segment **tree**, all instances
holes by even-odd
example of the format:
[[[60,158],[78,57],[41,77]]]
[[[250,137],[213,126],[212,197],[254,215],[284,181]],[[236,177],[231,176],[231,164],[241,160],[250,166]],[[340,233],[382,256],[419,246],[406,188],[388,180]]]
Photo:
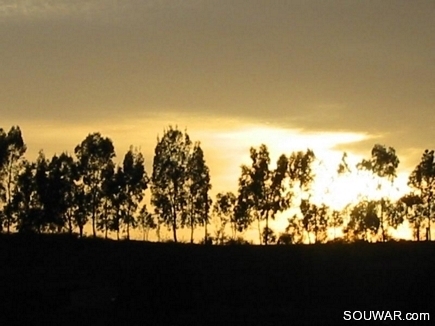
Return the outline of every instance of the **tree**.
[[[96,226],[98,230],[102,230],[104,232],[104,236],[107,240],[109,228],[111,228],[110,223],[110,216],[114,213],[115,209],[115,199],[119,192],[122,191],[121,187],[118,185],[117,180],[115,173],[115,165],[113,162],[109,162],[102,171],[102,181],[101,188],[102,206],[99,212],[99,218]]]
[[[2,223],[1,230],[6,225],[7,234],[9,233],[14,221],[10,210],[12,206],[12,200],[15,195],[17,179],[20,165],[23,161],[23,156],[26,150],[26,146],[23,140],[20,128],[17,126],[13,126],[6,135],[3,130],[0,130],[0,173],[2,184],[0,190],[5,203],[4,212],[4,223]]]
[[[126,179],[124,171],[122,167],[118,166],[115,173],[110,173],[105,184],[105,194],[108,205],[108,212],[111,216],[111,219],[108,218],[107,221],[109,229],[116,232],[117,238],[119,241],[119,234],[121,230],[122,225],[127,219],[127,211],[128,195],[126,189]]]
[[[303,217],[303,225],[306,232],[308,236],[309,243],[311,243],[311,239],[310,234],[314,234],[314,243],[316,243],[320,240],[326,240],[326,232],[328,219],[327,212],[327,208],[325,204],[318,206],[314,204],[309,202],[306,198],[301,201],[300,209]],[[322,238],[319,236],[322,235]]]
[[[379,178],[384,178],[391,182],[392,184],[396,176],[396,171],[400,161],[399,160],[393,147],[386,148],[384,145],[375,144],[371,152],[371,158],[367,160],[364,159],[357,165],[358,169],[363,170],[369,171]],[[385,212],[387,203],[385,197],[382,197],[379,202],[380,212],[379,216],[380,222],[380,226],[382,241],[386,240],[385,224],[384,213]],[[380,180],[378,180],[378,190],[381,190],[382,184]]]
[[[379,230],[380,224],[380,219],[377,214],[377,207],[378,203],[375,201],[362,201],[355,206],[354,206],[350,214],[350,219],[345,229],[345,232],[349,238],[357,240],[362,240],[366,241],[373,240],[377,234]]]
[[[237,225],[236,221],[234,217],[234,211],[236,203],[236,196],[231,192],[224,193],[218,193],[213,207],[213,212],[218,219],[219,220],[217,233],[217,237],[220,242],[223,243],[225,236],[225,229],[227,224],[230,223],[231,227],[232,235],[231,239],[236,239],[237,233]]]
[[[143,241],[148,241],[149,233],[149,231],[153,229],[153,230],[157,228],[157,225],[154,218],[153,214],[149,213],[146,206],[144,204],[139,213],[138,220],[139,225],[142,229],[143,235]]]
[[[433,197],[435,185],[435,155],[433,150],[425,150],[422,156],[420,163],[418,164],[410,175],[408,184],[415,189],[420,197],[425,209],[424,208],[424,213],[427,219],[426,240],[431,240],[431,221],[433,220],[432,211],[433,201]]]
[[[18,175],[16,181],[16,188],[13,196],[7,207],[7,211],[10,217],[17,222],[17,229],[19,233],[30,232],[41,232],[42,218],[41,220],[42,215],[41,208],[38,202],[35,178],[36,170],[36,164],[27,161],[23,161],[21,171]]]
[[[162,222],[172,229],[174,241],[177,242],[177,229],[184,224],[183,218],[187,207],[187,193],[186,184],[188,179],[188,175],[186,171],[190,153],[191,145],[190,139],[186,132],[184,134],[180,131],[171,127],[167,130],[165,130],[162,138],[158,140],[155,150],[153,165],[152,183],[151,190],[152,196],[151,201],[154,206],[156,211],[161,216]]]
[[[242,191],[250,198],[249,202],[251,206],[250,208],[254,213],[257,220],[260,239],[260,243],[262,243],[262,235],[260,225],[260,221],[265,221],[264,244],[268,245],[268,235],[270,234],[269,219],[274,219],[277,212],[282,211],[288,207],[288,201],[284,194],[284,180],[286,176],[288,164],[288,160],[285,155],[281,155],[278,160],[276,169],[272,171],[269,169],[270,159],[268,150],[266,145],[262,144],[258,150],[251,146],[250,153],[252,163],[251,167],[242,167],[242,177],[246,182],[246,189]]]
[[[148,186],[149,180],[145,170],[144,159],[142,153],[133,150],[132,145],[126,155],[125,153],[123,164],[123,174],[125,182],[125,214],[122,222],[126,225],[127,240],[130,238],[130,227],[136,227],[136,222],[134,218],[134,214],[144,197],[144,193]]]
[[[288,224],[285,229],[285,232],[281,234],[279,238],[279,242],[282,243],[289,244],[290,242],[294,244],[301,243],[303,243],[304,235],[304,226],[302,221],[295,213],[293,216],[287,219],[288,223]]]
[[[96,221],[98,214],[98,209],[100,209],[102,201],[102,183],[103,179],[102,175],[108,164],[112,164],[112,160],[115,155],[112,141],[108,138],[102,137],[100,133],[94,133],[88,135],[75,149],[75,153],[78,159],[81,178],[84,188],[86,200],[89,200],[90,215],[92,222],[92,226],[93,236],[96,237]]]
[[[399,203],[402,203],[405,207],[405,214],[406,218],[409,222],[413,229],[414,237],[415,240],[420,241],[420,233],[422,225],[422,220],[424,217],[424,210],[423,201],[420,196],[415,194],[411,193],[400,198]]]
[[[315,159],[315,155],[313,151],[309,149],[305,152],[302,151],[294,152],[290,155],[288,162],[288,172],[290,184],[290,188],[292,192],[292,196],[296,196],[309,195],[308,193],[311,185],[314,180],[315,176],[312,165]]]
[[[74,204],[73,201],[74,197],[73,197],[75,182],[78,179],[77,168],[76,164],[71,156],[66,153],[62,153],[60,156],[54,155],[51,160],[48,166],[48,190],[45,205],[47,205],[46,212],[48,215],[52,216],[57,226],[66,226],[69,234],[72,234],[73,230],[73,215],[71,214],[71,210]]]
[[[309,202],[311,196],[310,189],[315,177],[313,170],[313,164],[316,158],[314,152],[308,148],[305,152],[301,151],[291,153],[288,160],[288,168],[287,172],[289,177],[289,186],[290,190],[287,196],[289,202],[297,199],[300,201],[299,208],[304,206],[303,201],[305,200]],[[303,220],[307,221],[306,217],[299,219],[297,215],[293,215],[289,220],[288,230],[286,232],[292,231],[293,242],[296,243],[303,240],[303,231],[308,224],[304,223]]]
[[[335,210],[333,210],[331,214],[329,216],[328,223],[328,227],[333,229],[333,241],[337,240],[336,239],[336,234],[337,228],[340,228],[343,224],[344,221],[343,214],[344,216],[343,211]]]
[[[211,188],[209,169],[204,160],[204,155],[199,142],[196,142],[194,146],[193,151],[189,157],[186,172],[188,176],[187,184],[188,188],[188,209],[186,213],[185,223],[190,227],[191,233],[191,243],[193,243],[193,239],[194,229],[196,225],[200,225],[204,227],[205,236],[204,237],[205,242],[207,242],[207,226],[209,223],[209,212],[211,205],[211,199],[208,193]]]

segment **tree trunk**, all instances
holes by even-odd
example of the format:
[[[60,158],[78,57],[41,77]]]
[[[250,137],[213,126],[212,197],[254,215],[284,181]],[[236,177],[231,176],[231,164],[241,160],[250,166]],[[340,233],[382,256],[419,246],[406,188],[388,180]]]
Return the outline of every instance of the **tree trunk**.
[[[207,228],[207,222],[205,222],[204,227],[205,230],[204,243],[207,244],[208,237]]]
[[[193,243],[194,227],[192,222],[191,225],[191,232],[190,239],[190,243]]]
[[[177,227],[176,221],[177,219],[176,213],[174,210],[173,217],[173,221],[172,225],[173,233],[174,242],[177,243],[177,231],[176,233]]]
[[[70,214],[67,214],[68,222],[68,229],[69,235],[72,235],[72,218]]]
[[[264,243],[267,247],[268,244],[269,233],[268,220],[268,214],[266,214],[266,229]]]
[[[429,241],[431,240],[431,206],[432,196],[432,192],[429,193],[428,210],[428,225],[426,233],[426,240]]]
[[[257,222],[259,234],[259,243],[261,246],[262,242],[261,231],[260,223],[260,219],[258,215],[258,212],[257,215]]]
[[[385,238],[384,221],[383,217],[384,209],[384,200],[382,197],[381,202],[381,210],[380,219],[380,223],[382,238],[382,242],[385,242]]]

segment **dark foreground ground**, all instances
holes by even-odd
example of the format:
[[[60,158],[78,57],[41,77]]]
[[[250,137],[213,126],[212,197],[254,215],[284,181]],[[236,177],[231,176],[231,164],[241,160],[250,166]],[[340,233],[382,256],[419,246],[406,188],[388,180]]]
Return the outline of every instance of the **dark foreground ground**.
[[[220,247],[109,241],[46,236],[30,238],[0,236],[0,325],[240,325],[348,325],[365,323],[344,321],[344,311],[395,310],[405,312],[430,312],[431,321],[411,323],[431,325],[435,319],[435,243],[402,243],[302,246],[232,246]],[[391,325],[407,325],[405,321],[378,324]]]

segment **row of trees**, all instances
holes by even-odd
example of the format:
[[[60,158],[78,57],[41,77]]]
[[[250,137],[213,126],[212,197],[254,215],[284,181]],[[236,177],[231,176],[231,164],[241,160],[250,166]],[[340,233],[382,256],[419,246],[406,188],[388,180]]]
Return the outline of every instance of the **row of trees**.
[[[0,128],[0,222],[2,232],[62,232],[83,234],[85,225],[91,225],[94,238],[100,231],[107,238],[109,232],[115,232],[118,239],[121,232],[129,239],[132,229],[141,228],[146,240],[150,230],[155,229],[159,240],[161,225],[165,226],[172,231],[174,241],[178,242],[177,231],[184,228],[190,230],[190,241],[194,241],[194,231],[199,227],[204,228],[204,241],[222,243],[241,240],[245,231],[255,223],[260,243],[315,243],[338,239],[347,240],[385,241],[391,238],[391,231],[406,221],[413,228],[415,240],[430,239],[430,231],[434,216],[432,208],[435,183],[435,162],[434,151],[425,151],[419,163],[409,177],[409,184],[413,191],[395,202],[385,195],[376,201],[363,196],[358,203],[348,205],[341,211],[313,202],[313,184],[316,177],[314,166],[316,158],[312,150],[294,152],[287,156],[283,154],[278,158],[275,167],[271,167],[271,159],[266,145],[250,149],[251,165],[242,165],[237,193],[223,192],[218,194],[213,202],[209,193],[211,189],[210,173],[199,142],[192,142],[187,132],[169,127],[156,142],[151,178],[146,174],[143,154],[131,147],[120,164],[114,164],[115,153],[112,141],[98,133],[89,134],[74,150],[74,156],[64,152],[47,160],[42,150],[34,163],[25,160],[26,147],[19,127],[12,127],[7,133]],[[369,157],[352,168],[348,163],[345,153],[337,169],[336,177],[354,173],[365,173],[372,176],[379,191],[395,179],[399,161],[394,149],[375,144]],[[269,225],[278,213],[293,211],[285,230],[277,236]],[[145,190],[150,188],[153,212],[149,211],[144,203]],[[214,235],[210,236],[208,226],[214,222]]]

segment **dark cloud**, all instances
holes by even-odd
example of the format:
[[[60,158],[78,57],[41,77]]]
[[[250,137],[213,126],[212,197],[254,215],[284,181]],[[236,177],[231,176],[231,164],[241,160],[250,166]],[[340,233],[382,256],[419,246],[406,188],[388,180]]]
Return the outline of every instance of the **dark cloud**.
[[[31,119],[65,121],[77,124],[94,119],[116,120],[119,116],[133,117],[165,112],[174,116],[178,113],[236,117],[309,130],[329,131],[344,130],[385,135],[380,141],[403,148],[434,147],[435,101],[434,19],[435,3],[431,1],[227,1],[156,1],[48,1],[2,2],[0,13],[0,114],[9,120]]]

